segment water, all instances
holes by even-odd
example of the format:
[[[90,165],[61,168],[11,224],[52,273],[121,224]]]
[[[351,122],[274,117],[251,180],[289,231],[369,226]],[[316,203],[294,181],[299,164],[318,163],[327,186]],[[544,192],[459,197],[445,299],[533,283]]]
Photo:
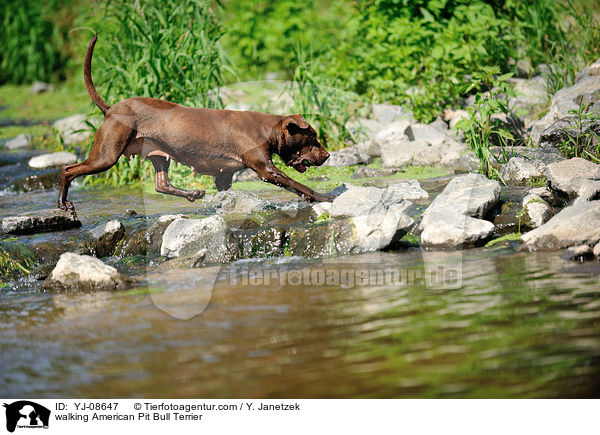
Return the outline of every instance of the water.
[[[158,310],[145,284],[121,293],[69,294],[41,294],[34,283],[24,283],[20,289],[0,290],[0,396],[39,397],[373,397],[598,397],[600,376],[600,306],[599,269],[563,270],[570,265],[552,253],[516,253],[507,248],[498,250],[472,250],[463,256],[463,287],[452,290],[430,290],[421,282],[406,286],[355,286],[351,288],[322,285],[232,285],[229,273],[221,272],[204,313],[183,321]],[[164,281],[153,281],[152,292],[167,291],[181,303],[185,303],[191,280],[190,273],[202,278],[203,268],[184,273],[173,273]],[[416,271],[424,269],[420,251],[415,249],[400,253],[386,253],[377,258],[380,265]],[[323,270],[322,261],[296,258],[253,263],[252,270]],[[327,265],[329,270],[364,268],[372,259],[366,254]]]
[[[510,248],[479,249],[458,253],[423,253],[418,249],[312,261],[297,257],[234,263],[264,277],[274,272],[307,273],[326,270],[335,273],[391,268],[420,275],[431,261],[462,265],[460,288],[433,288],[418,278],[413,284],[335,285],[313,281],[311,285],[295,285],[274,279],[270,283],[233,281],[227,268],[221,268],[211,293],[190,292],[215,278],[210,269],[167,270],[158,265],[128,264],[129,270],[144,280],[126,292],[81,294],[51,294],[40,292],[39,283],[30,277],[0,290],[0,397],[269,397],[598,397],[600,393],[600,269],[597,262],[579,265],[560,259],[557,253],[523,253]],[[76,203],[83,228],[66,232],[28,236],[24,240],[58,243],[133,208],[141,214],[212,211],[205,205],[128,189],[88,191],[74,188],[70,198]],[[1,215],[55,206],[56,190],[0,196]],[[201,309],[207,304],[202,313],[183,321],[158,308]],[[270,191],[261,195],[292,198],[291,193]],[[122,219],[130,229],[137,218]]]

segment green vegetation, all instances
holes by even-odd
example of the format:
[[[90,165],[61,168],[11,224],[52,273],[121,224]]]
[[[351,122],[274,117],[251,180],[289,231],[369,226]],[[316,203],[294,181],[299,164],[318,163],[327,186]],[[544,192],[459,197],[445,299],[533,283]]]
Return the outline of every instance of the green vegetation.
[[[29,275],[31,272],[31,268],[34,262],[32,257],[22,252],[8,252],[4,247],[0,246],[0,285],[5,281],[11,280],[23,275]]]
[[[508,97],[514,94],[508,80],[518,69],[519,62],[531,65],[531,72],[541,63],[547,64],[548,94],[574,82],[577,72],[596,58],[600,49],[599,0],[532,0],[528,2],[513,0],[308,0],[304,1],[230,0],[224,2],[205,0],[166,0],[161,2],[116,0],[100,3],[73,0],[23,1],[9,0],[2,5],[4,30],[0,36],[0,83],[29,83],[35,80],[57,81],[75,76],[50,94],[26,96],[26,87],[4,86],[0,91],[0,104],[11,106],[0,115],[8,119],[24,117],[45,120],[87,110],[91,107],[81,82],[81,60],[92,30],[100,33],[93,69],[98,91],[110,103],[134,95],[161,98],[193,106],[222,107],[221,99],[216,89],[228,82],[265,78],[266,73],[276,73],[279,78],[290,81],[286,89],[291,99],[291,110],[302,113],[317,127],[322,141],[332,150],[346,146],[349,136],[344,125],[372,101],[410,105],[418,121],[430,122],[446,108],[461,106],[463,99],[475,94],[475,104],[470,110],[470,118],[459,126],[480,161],[480,172],[497,179],[498,157],[489,153],[489,146],[498,145],[505,149],[500,161],[510,156],[510,146],[520,143],[507,124],[497,119],[498,112],[509,117]],[[130,184],[151,175],[151,165],[134,158],[130,160],[121,159],[110,172],[87,178],[89,184]],[[598,159],[597,140],[590,147],[577,138],[563,146],[565,153]],[[26,131],[53,140],[49,127],[11,127],[0,132],[0,139]],[[195,181],[189,169],[174,166],[171,177],[187,185],[211,183],[206,177]]]
[[[517,242],[519,241],[521,237],[521,233],[519,232],[515,232],[517,233],[511,233],[492,240],[488,242],[488,243],[484,246],[488,248],[497,246],[501,244],[505,244],[509,242]]]

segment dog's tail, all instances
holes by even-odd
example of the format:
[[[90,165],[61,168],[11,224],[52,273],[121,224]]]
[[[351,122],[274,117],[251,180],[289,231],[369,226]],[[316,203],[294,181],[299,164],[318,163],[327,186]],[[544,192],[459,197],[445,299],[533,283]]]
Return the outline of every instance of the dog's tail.
[[[85,54],[84,67],[84,79],[87,91],[90,96],[92,100],[102,112],[104,115],[110,107],[99,95],[96,90],[93,83],[91,75],[91,68],[92,56],[94,47],[97,40],[97,32],[90,42],[88,46]]]

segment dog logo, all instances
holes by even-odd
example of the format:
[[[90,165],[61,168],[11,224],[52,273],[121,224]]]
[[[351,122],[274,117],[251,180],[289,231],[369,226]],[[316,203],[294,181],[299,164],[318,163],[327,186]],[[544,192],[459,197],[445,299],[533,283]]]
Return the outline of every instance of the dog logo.
[[[51,411],[43,406],[31,401],[17,401],[10,404],[2,404],[6,409],[6,427],[9,432],[14,432],[16,428],[48,428]]]

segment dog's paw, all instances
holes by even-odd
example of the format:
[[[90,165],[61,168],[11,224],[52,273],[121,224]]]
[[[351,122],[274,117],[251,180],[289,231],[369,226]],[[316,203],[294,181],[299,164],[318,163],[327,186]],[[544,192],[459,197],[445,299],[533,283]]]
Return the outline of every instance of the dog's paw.
[[[75,207],[73,203],[70,201],[66,200],[63,202],[59,201],[57,204],[57,207],[62,210],[67,211],[75,211]]]
[[[187,198],[190,202],[194,202],[196,199],[200,199],[205,196],[205,190],[197,190],[195,191],[191,191]]]

